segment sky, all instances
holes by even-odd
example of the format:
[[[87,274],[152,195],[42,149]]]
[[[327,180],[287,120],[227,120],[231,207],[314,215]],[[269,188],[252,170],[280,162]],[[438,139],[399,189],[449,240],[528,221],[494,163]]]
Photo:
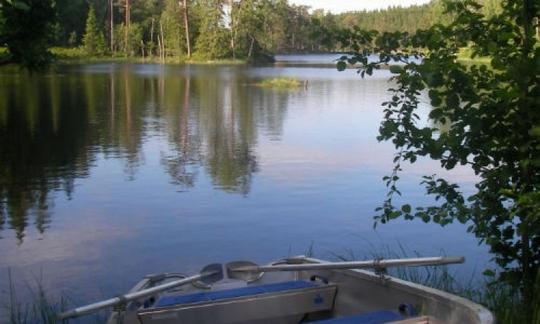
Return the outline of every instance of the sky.
[[[415,4],[424,4],[429,2],[429,0],[289,0],[290,3],[298,5],[306,5],[310,6],[314,9],[324,9],[333,13],[338,13],[348,11],[371,10],[385,8],[392,6],[409,6]]]

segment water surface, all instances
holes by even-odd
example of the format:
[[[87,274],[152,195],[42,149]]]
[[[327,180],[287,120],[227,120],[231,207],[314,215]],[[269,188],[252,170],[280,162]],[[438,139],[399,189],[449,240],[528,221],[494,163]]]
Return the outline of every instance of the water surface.
[[[417,251],[424,255],[452,254],[467,256],[468,262],[460,268],[467,274],[485,265],[490,255],[458,224],[442,229],[437,225],[399,220],[373,229],[374,209],[382,203],[386,191],[381,178],[391,171],[394,149],[390,143],[379,143],[375,140],[382,115],[381,103],[387,99],[389,71],[379,71],[367,79],[361,79],[355,71],[337,72],[334,67],[312,65],[334,57],[307,58],[309,65],[298,64],[298,57],[292,57],[293,65],[282,63],[268,67],[102,64],[61,66],[45,75],[30,75],[7,68],[0,71],[0,292],[7,290],[7,268],[11,268],[19,285],[38,275],[51,292],[70,296],[77,304],[125,292],[145,274],[175,271],[192,273],[209,263],[243,259],[264,262],[313,249],[318,257],[333,258],[334,254],[368,256],[374,250],[402,245],[410,252]],[[406,167],[401,185],[406,199],[415,203],[430,203],[419,183],[423,174],[441,173],[469,188],[474,180],[471,170],[463,169],[442,173],[435,162],[421,161],[414,166]],[[255,87],[261,79],[279,76],[295,77],[304,82],[302,88],[282,91]],[[427,113],[429,106],[424,104],[423,113]]]

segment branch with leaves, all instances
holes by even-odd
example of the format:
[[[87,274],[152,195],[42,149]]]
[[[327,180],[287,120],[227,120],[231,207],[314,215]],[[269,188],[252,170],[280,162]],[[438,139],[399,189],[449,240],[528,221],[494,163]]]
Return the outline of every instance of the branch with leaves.
[[[351,50],[351,54],[343,56],[336,66],[340,71],[352,65],[363,78],[382,68],[389,68],[396,86],[390,90],[392,98],[384,104],[384,118],[380,127],[379,141],[392,141],[399,153],[394,160],[395,165],[391,175],[384,178],[388,188],[387,198],[377,211],[376,222],[384,223],[396,218],[415,219],[446,225],[456,221],[468,225],[468,231],[474,233],[480,242],[489,246],[496,262],[500,266],[499,279],[521,288],[526,321],[531,313],[531,305],[535,291],[534,279],[540,268],[540,109],[540,48],[533,28],[540,11],[540,3],[526,0],[504,0],[501,12],[489,17],[484,16],[481,6],[472,0],[446,2],[447,10],[453,21],[446,25],[439,24],[411,35],[402,32],[384,33],[354,29],[341,32],[338,36],[342,46]],[[434,196],[436,202],[433,206],[412,208],[409,204],[394,207],[393,198],[400,193],[397,186],[402,162],[415,163],[418,157],[427,157],[439,161],[442,168],[450,170],[458,165],[468,165],[478,177],[474,193],[466,197],[460,190],[459,185],[435,175],[425,176],[422,182],[428,194]],[[459,50],[470,46],[473,56],[489,56],[491,63],[480,65],[463,64],[458,61]],[[428,93],[432,108],[429,114],[431,126],[421,124],[418,111],[420,95]]]

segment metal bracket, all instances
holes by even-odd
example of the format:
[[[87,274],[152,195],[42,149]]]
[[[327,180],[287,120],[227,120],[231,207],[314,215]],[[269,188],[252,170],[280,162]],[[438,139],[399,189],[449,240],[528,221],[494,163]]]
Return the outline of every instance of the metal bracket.
[[[390,282],[390,278],[391,277],[387,276],[388,272],[387,268],[383,266],[380,265],[380,261],[384,260],[381,258],[377,259],[376,259],[374,263],[374,271],[376,275],[378,275],[381,282],[381,284],[386,285],[389,280]]]

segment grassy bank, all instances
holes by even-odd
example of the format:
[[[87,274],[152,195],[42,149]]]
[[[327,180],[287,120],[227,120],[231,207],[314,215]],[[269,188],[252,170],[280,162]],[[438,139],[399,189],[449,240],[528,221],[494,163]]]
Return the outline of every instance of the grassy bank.
[[[122,55],[118,55],[88,56],[81,47],[73,48],[54,47],[50,49],[53,54],[59,63],[88,63],[107,62],[130,63],[154,63],[159,64],[163,63],[170,64],[197,64],[220,65],[240,65],[248,63],[244,60],[234,59],[206,60],[208,59],[194,57],[189,59],[189,58],[183,56],[175,57],[166,57],[163,59],[155,56],[145,57],[130,57]]]
[[[490,57],[472,57],[472,49],[468,47],[464,47],[459,50],[458,57],[458,61],[463,62],[469,64],[483,64],[488,65],[492,62]]]

